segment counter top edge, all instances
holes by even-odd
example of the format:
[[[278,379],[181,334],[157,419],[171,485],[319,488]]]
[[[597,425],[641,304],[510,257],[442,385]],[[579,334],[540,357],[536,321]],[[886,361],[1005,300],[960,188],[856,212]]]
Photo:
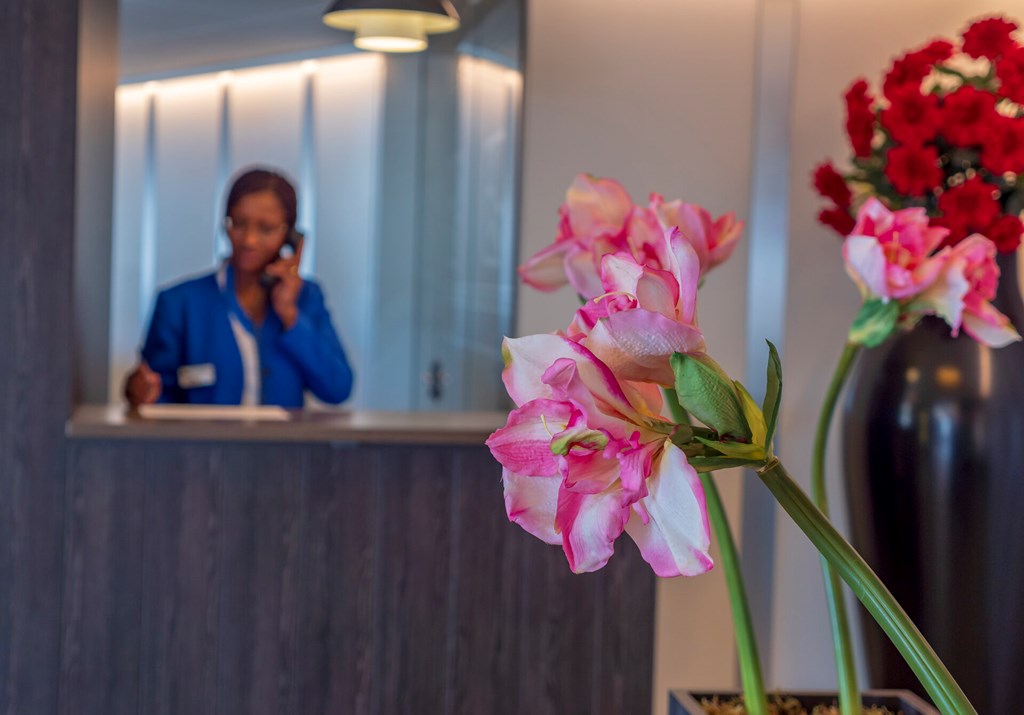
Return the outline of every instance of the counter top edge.
[[[396,412],[353,410],[330,411],[295,411],[289,421],[215,420],[149,420],[130,415],[123,405],[82,405],[75,408],[66,424],[65,435],[72,440],[104,439],[123,440],[325,443],[476,445],[482,446],[489,434],[506,423],[507,414],[498,412]]]

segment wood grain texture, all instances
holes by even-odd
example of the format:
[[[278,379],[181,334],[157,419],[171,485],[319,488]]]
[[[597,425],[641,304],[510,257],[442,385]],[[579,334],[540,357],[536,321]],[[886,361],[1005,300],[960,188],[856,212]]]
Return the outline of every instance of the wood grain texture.
[[[374,615],[378,606],[378,535],[377,531],[379,451],[336,447],[314,452],[304,495],[304,520],[302,598],[300,617],[300,635],[301,713],[349,713],[353,715],[369,715],[374,712],[372,690],[374,678]]]
[[[616,554],[600,574],[599,591],[596,597],[600,599],[599,619],[596,623],[598,646],[594,649],[595,672],[592,684],[592,707],[590,712],[594,715],[615,715],[646,712],[652,700],[652,682],[653,664],[656,579],[631,540],[623,536],[616,548]]]
[[[139,715],[170,715],[174,714],[215,715],[218,711],[218,656],[221,608],[220,588],[224,567],[224,476],[226,461],[223,449],[188,445],[148,445],[147,450],[147,470],[144,514],[142,635]]]
[[[297,644],[296,639],[300,567],[301,491],[308,462],[302,448],[252,444],[227,447],[223,473],[223,538],[220,586],[218,705],[220,713],[244,713],[252,715],[290,715],[296,712],[298,699]]]
[[[115,451],[95,444],[73,445],[68,454],[68,488],[64,583],[60,694],[60,715],[84,715],[92,713],[127,715],[138,712],[142,584],[143,508],[145,485],[145,453],[139,444]]]
[[[448,605],[448,691],[443,712],[447,714],[472,713],[514,714],[520,712],[521,691],[533,686],[520,681],[518,618],[523,602],[520,586],[524,567],[524,548],[531,537],[507,521],[504,511],[500,468],[485,449],[461,449],[456,453],[455,468],[451,478],[453,492],[452,545],[452,571]]]
[[[65,593],[65,658],[61,681],[67,694],[62,714],[275,713],[385,715],[396,713],[548,715],[645,712],[651,702],[654,578],[631,544],[623,541],[609,565],[598,574],[572,575],[561,549],[543,544],[508,522],[503,509],[500,470],[484,447],[380,446],[108,442],[72,441]]]
[[[378,555],[379,607],[375,614],[376,672],[373,693],[374,712],[413,715],[426,712],[441,712],[445,698],[449,575],[451,563],[451,496],[450,477],[453,465],[453,450],[449,448],[407,447],[381,450],[378,479],[380,494],[376,516],[376,529],[380,543]]]
[[[594,639],[600,632],[596,625],[601,615],[595,597],[601,578],[600,574],[571,574],[562,550],[527,536],[520,574],[520,592],[522,600],[518,626],[520,671],[520,683],[530,683],[531,687],[522,691],[518,713],[589,715],[592,709],[592,679],[595,674],[594,649],[601,644]]]
[[[0,713],[56,714],[58,699],[62,556],[64,541],[64,422],[69,412],[71,336],[71,263],[74,221],[74,178],[78,4],[76,0],[4,0],[0,5],[0,220],[0,322],[5,334],[0,356]]]

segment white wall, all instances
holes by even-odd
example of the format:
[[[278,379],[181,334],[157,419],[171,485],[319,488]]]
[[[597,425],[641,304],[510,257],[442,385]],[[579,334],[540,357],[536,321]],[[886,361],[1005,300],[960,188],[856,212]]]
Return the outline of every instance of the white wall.
[[[756,0],[720,0],[714,3],[687,3],[664,0],[539,0],[528,3],[528,15],[520,255],[524,258],[553,240],[557,224],[556,210],[574,174],[581,171],[619,179],[642,204],[651,190],[701,204],[716,214],[734,209],[742,218],[748,214],[751,155],[755,14]],[[724,583],[720,570],[696,579],[660,580],[657,593],[654,712],[665,713],[668,688],[689,685],[731,685],[735,682],[734,657]],[[709,277],[701,296],[700,317],[714,355],[732,375],[743,376],[746,254],[744,249]],[[550,296],[522,286],[518,298],[518,335],[564,328],[578,303],[569,290]],[[721,474],[720,484],[734,523],[738,523],[739,474]]]

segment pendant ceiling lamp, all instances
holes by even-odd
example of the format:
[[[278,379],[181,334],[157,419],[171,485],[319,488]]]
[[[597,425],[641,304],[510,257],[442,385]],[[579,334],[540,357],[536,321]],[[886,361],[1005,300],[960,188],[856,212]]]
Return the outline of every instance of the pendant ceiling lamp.
[[[459,16],[449,0],[334,0],[323,15],[323,22],[333,28],[356,32],[355,46],[364,50],[391,52],[416,52],[427,48],[427,35],[454,31],[459,25]]]

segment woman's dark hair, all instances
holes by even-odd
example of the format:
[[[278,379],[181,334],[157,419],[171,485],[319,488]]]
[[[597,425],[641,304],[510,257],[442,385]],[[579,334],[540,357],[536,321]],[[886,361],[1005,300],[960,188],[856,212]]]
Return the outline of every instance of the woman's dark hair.
[[[226,202],[225,216],[229,215],[233,207],[246,195],[266,191],[274,193],[280,201],[285,213],[285,219],[289,229],[294,229],[297,219],[297,199],[296,192],[291,183],[280,174],[266,169],[250,169],[238,175],[231,187]]]

